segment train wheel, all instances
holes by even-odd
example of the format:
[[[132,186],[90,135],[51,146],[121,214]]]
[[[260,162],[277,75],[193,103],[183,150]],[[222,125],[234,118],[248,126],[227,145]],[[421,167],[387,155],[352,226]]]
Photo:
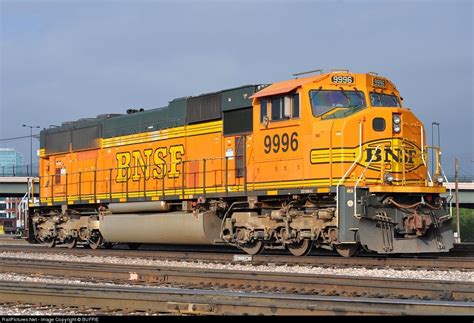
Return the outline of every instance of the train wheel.
[[[131,250],[136,250],[142,245],[139,243],[129,243],[128,246]]]
[[[77,245],[77,240],[76,238],[72,238],[68,240],[64,243],[62,243],[70,249],[72,249],[76,247]]]
[[[336,249],[337,253],[343,257],[350,257],[355,256],[358,252],[360,248],[360,244],[358,243],[354,243],[356,244],[346,244],[334,245],[335,249]]]
[[[95,234],[93,234],[89,240],[89,247],[92,249],[97,249],[102,245],[103,241],[102,235],[99,233]]]
[[[291,254],[295,256],[306,256],[311,250],[314,242],[308,239],[302,239],[304,240],[300,240],[300,242],[291,244],[288,244],[287,247]]]
[[[264,246],[264,242],[262,241],[254,241],[254,242],[243,245],[240,248],[250,255],[255,255],[260,254],[263,250]]]
[[[56,245],[56,238],[53,238],[48,241],[47,242],[48,247],[50,248],[54,248]]]

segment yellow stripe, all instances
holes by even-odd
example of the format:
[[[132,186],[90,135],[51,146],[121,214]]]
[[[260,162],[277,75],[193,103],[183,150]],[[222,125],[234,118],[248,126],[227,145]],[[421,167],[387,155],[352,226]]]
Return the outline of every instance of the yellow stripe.
[[[352,162],[355,160],[357,152],[358,152],[358,148],[333,148],[332,151],[328,149],[311,150],[310,155],[310,159],[311,163],[329,163],[332,161],[333,163],[346,162]]]
[[[222,132],[222,120],[210,122],[200,124],[176,127],[174,128],[164,129],[150,132],[128,135],[104,139],[101,142],[101,148],[108,148],[118,146],[134,144],[178,138],[196,135],[201,135],[216,132]]]
[[[317,193],[328,193],[330,192],[330,188],[318,188],[317,191]]]
[[[408,186],[387,186],[389,185],[383,186],[379,185],[377,186],[369,187],[369,191],[372,192],[377,192],[400,193],[445,193],[446,191],[447,190],[443,187],[430,187]]]

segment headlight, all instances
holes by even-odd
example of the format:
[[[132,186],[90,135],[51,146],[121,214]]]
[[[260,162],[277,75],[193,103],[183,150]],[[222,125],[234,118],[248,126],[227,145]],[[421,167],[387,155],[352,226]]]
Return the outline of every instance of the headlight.
[[[437,176],[436,181],[438,184],[442,184],[444,182],[444,178],[441,176]]]
[[[396,114],[393,115],[393,120],[394,124],[400,124],[401,120],[400,115]]]
[[[393,114],[392,120],[393,122],[393,130],[395,133],[399,133],[401,129],[401,119],[400,114]]]
[[[392,184],[392,183],[394,179],[392,174],[390,173],[385,173],[384,176],[384,182],[388,184]]]

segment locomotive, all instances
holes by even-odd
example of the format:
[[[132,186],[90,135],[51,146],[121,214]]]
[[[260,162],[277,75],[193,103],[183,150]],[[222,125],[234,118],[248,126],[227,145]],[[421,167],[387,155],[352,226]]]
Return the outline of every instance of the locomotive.
[[[448,210],[447,200],[439,195],[444,192],[442,171],[438,161],[435,173],[430,175],[427,167],[428,153],[424,125],[410,109],[402,106],[402,98],[393,82],[375,73],[356,74],[346,70],[331,70],[275,83],[247,85],[211,93],[174,99],[165,107],[147,110],[130,108],[126,114],[105,114],[72,122],[64,122],[60,127],[43,130],[40,135],[39,201],[30,205],[27,233],[30,242],[91,248],[108,248],[117,243],[124,243],[135,249],[139,244],[232,245],[254,256],[266,249],[285,249],[295,256],[305,256],[315,247],[338,251],[341,256],[352,256],[362,249],[382,254],[448,252],[453,246],[452,217]],[[438,158],[439,148],[432,151]]]

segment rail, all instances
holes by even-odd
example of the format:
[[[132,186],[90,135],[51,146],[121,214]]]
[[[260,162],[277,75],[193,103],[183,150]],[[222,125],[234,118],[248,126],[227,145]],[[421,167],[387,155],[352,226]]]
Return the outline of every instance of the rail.
[[[41,202],[45,201],[52,204],[60,203],[81,202],[92,203],[109,202],[116,199],[121,202],[132,200],[156,200],[172,196],[179,196],[183,199],[199,196],[206,197],[218,193],[223,193],[227,195],[246,190],[248,183],[245,156],[227,156],[225,157],[209,158],[198,160],[184,160],[171,163],[153,164],[142,164],[138,165],[103,169],[93,169],[76,172],[68,172],[66,167],[62,166],[55,169],[53,174],[39,177]],[[28,202],[32,203],[31,197]]]
[[[354,167],[359,161],[362,156],[362,150],[363,152],[362,145],[362,136],[363,132],[362,123],[363,122],[359,121],[359,154],[355,161],[353,163],[343,176],[338,183],[336,187],[336,207],[338,210],[339,206],[339,188],[344,182],[346,178],[350,173],[353,169]],[[356,208],[355,204],[353,208]],[[338,219],[338,217],[335,218]]]
[[[370,160],[367,164],[363,171],[356,182],[354,186],[354,213],[353,215],[354,217],[359,219],[360,217],[361,216],[357,215],[357,187],[361,180],[365,174],[368,168],[372,162],[376,154],[373,154]],[[376,152],[379,150],[380,146],[381,145],[377,145],[375,149],[375,153]]]
[[[429,179],[430,182],[433,183],[432,177],[431,177],[428,166],[425,159],[425,154],[424,137],[424,129],[422,125],[421,124],[421,129],[420,133],[421,139],[421,155],[423,163],[427,171],[427,175]]]
[[[440,162],[438,166],[440,170],[440,171],[446,182],[447,185],[448,183],[449,195],[449,199],[450,215],[452,218],[452,199],[453,201],[452,189],[446,176],[441,165],[441,163]]]

